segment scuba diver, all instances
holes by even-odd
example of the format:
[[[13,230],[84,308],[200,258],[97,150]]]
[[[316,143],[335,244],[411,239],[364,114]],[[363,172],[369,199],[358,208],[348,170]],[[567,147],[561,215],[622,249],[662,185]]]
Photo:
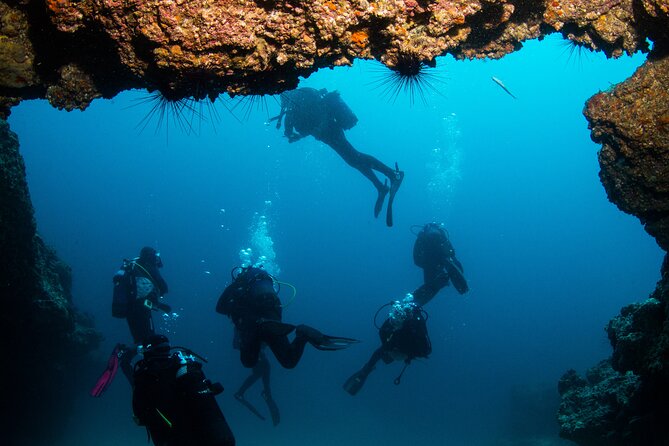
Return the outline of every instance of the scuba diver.
[[[122,266],[113,277],[114,290],[113,288],[112,316],[126,319],[134,343],[133,347],[118,344],[114,351],[120,362],[120,367],[132,385],[132,367],[131,363],[137,352],[137,346],[141,344],[149,337],[155,334],[155,330],[152,318],[152,311],[171,312],[171,307],[162,302],[162,298],[168,291],[168,287],[159,270],[163,265],[160,253],[153,248],[148,246],[141,249],[139,257],[130,260],[124,259]]]
[[[370,373],[374,370],[376,363],[380,360],[387,364],[397,361],[404,361],[404,366],[401,372],[394,381],[394,385],[399,385],[402,375],[412,360],[416,358],[427,358],[432,351],[430,339],[427,330],[427,313],[413,299],[413,295],[409,294],[401,301],[394,301],[380,307],[375,314],[374,323],[379,331],[381,346],[375,350],[368,361],[360,370],[347,379],[343,386],[344,390],[351,395],[356,395],[361,389]],[[378,314],[384,307],[392,305],[388,317],[380,328],[375,324]]]
[[[145,426],[155,446],[235,446],[235,438],[215,398],[224,389],[220,383],[213,383],[207,379],[202,370],[202,363],[207,361],[186,348],[170,346],[168,338],[162,335],[153,335],[146,339],[140,350],[144,357],[134,366],[134,382],[132,400],[133,412],[138,425]]]
[[[264,416],[248,401],[244,397],[245,392],[256,382],[261,379],[263,387],[261,395],[267,406],[274,426],[278,425],[280,421],[280,414],[279,409],[276,403],[273,399],[270,384],[270,366],[269,361],[262,348],[258,360],[251,373],[244,381],[234,395],[235,399],[242,404],[261,420],[265,420]],[[239,339],[237,331],[235,329],[235,340]]]
[[[413,293],[416,303],[422,306],[426,304],[444,287],[451,283],[461,295],[468,292],[469,288],[465,278],[462,263],[456,258],[454,249],[449,239],[448,234],[443,225],[432,222],[424,225],[416,235],[417,237],[413,249],[414,264],[423,269],[424,275],[424,283]],[[412,231],[419,226],[412,226]]]
[[[270,119],[270,121],[277,120],[276,128],[280,129],[283,118],[284,134],[290,143],[297,141],[309,135],[331,147],[346,163],[360,171],[373,184],[377,191],[377,198],[374,209],[375,219],[380,214],[386,195],[389,195],[386,217],[387,226],[393,226],[393,218],[392,211],[394,198],[404,178],[404,172],[399,170],[397,165],[392,169],[374,157],[356,150],[345,137],[344,132],[355,126],[358,120],[356,116],[344,102],[337,91],[329,92],[325,89],[318,90],[311,88],[300,88],[281,93],[281,109],[279,115]],[[373,171],[379,172],[387,178],[382,182]]]
[[[263,343],[269,346],[275,357],[284,368],[294,368],[300,360],[307,342],[319,350],[341,350],[359,341],[349,338],[329,336],[307,325],[294,325],[281,322],[282,316],[282,307],[275,284],[280,285],[278,281],[264,270],[258,267],[237,267],[232,270],[232,283],[225,288],[216,305],[216,311],[229,317],[232,321],[239,337],[240,358],[244,367],[251,368],[257,365]],[[287,335],[295,331],[294,341],[289,342]]]

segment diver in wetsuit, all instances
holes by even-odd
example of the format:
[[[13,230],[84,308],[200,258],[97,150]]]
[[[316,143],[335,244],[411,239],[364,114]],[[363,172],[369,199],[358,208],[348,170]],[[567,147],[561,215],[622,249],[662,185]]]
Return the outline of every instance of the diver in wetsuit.
[[[427,358],[432,350],[426,324],[427,316],[422,307],[415,303],[410,293],[401,301],[395,301],[382,306],[377,312],[389,305],[393,306],[387,318],[379,329],[379,335],[381,342],[381,346],[375,350],[363,368],[348,378],[343,387],[350,395],[356,395],[361,389],[370,373],[374,370],[377,362],[382,359],[385,364],[389,364],[395,361],[404,361],[405,365],[400,374],[393,382],[398,386],[405,369],[414,358]]]
[[[275,286],[274,278],[263,269],[255,267],[238,267],[232,270],[232,283],[224,290],[217,303],[216,311],[229,317],[232,321],[239,336],[240,359],[245,368],[255,367],[258,362],[262,345],[267,344],[283,368],[294,368],[300,360],[307,342],[319,350],[341,350],[359,341],[352,339],[325,335],[316,329],[306,325],[293,325],[281,322],[282,308]],[[295,338],[290,342],[287,335],[295,330]]]
[[[372,156],[356,150],[345,137],[344,131],[353,127],[357,122],[357,118],[347,105],[343,102],[337,91],[329,92],[325,89],[318,90],[311,88],[301,88],[281,93],[281,109],[280,114],[269,121],[277,120],[277,130],[281,127],[283,118],[284,134],[291,143],[310,135],[331,147],[346,163],[360,171],[364,176],[372,182],[377,191],[377,198],[374,209],[374,216],[378,217],[386,197],[389,193],[386,217],[387,226],[392,226],[393,222],[392,209],[395,195],[404,177],[404,172],[399,170],[396,164],[394,170]],[[379,172],[387,178],[383,183],[373,171]]]
[[[415,301],[420,305],[425,305],[443,288],[451,283],[460,294],[465,294],[469,289],[467,282],[463,274],[463,267],[460,261],[456,258],[454,249],[445,230],[442,225],[432,222],[424,225],[418,233],[413,249],[413,258],[416,265],[423,269],[424,275],[424,283],[413,293]]]
[[[114,317],[125,318],[134,342],[134,346],[118,345],[119,351],[120,367],[132,385],[133,374],[131,362],[137,354],[137,346],[144,342],[147,338],[155,334],[155,330],[152,318],[152,310],[159,310],[165,313],[171,313],[171,307],[162,301],[163,296],[168,292],[168,287],[159,270],[163,265],[160,253],[153,248],[146,246],[141,249],[139,257],[129,260],[124,260],[123,265],[113,277],[114,291],[112,306],[112,313]]]
[[[168,338],[161,335],[153,335],[146,339],[142,346],[143,359],[137,362],[134,368],[134,381],[132,402],[133,412],[138,425],[145,426],[155,446],[235,446],[235,438],[214,396],[224,391],[220,383],[212,383],[202,372],[202,363],[196,359],[206,361],[191,351],[181,347],[170,347]]]

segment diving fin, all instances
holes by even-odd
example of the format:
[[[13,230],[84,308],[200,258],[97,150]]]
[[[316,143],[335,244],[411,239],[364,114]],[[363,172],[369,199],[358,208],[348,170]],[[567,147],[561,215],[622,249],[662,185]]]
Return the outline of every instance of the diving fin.
[[[244,398],[242,394],[235,394],[234,396],[236,400],[246,407],[250,411],[259,418],[264,421],[265,417],[250,403],[246,400]]]
[[[290,333],[295,329],[295,325],[284,323],[280,321],[260,318],[257,322],[260,329],[261,330],[266,333],[277,336],[284,336]]]
[[[273,426],[277,426],[280,421],[280,414],[279,409],[277,405],[269,393],[264,390],[261,394],[267,405],[270,412],[270,415],[272,420]]]
[[[359,340],[343,337],[338,337],[326,335],[311,327],[304,325],[297,326],[296,335],[305,337],[310,344],[315,348],[319,350],[328,351],[341,350],[347,348],[352,344],[360,342]]]
[[[387,226],[392,227],[393,225],[393,204],[395,196],[403,180],[404,176],[404,172],[399,170],[397,163],[395,163],[395,169],[394,178],[391,178],[391,184],[389,194],[387,209],[386,222]]]
[[[469,288],[466,280],[461,269],[456,262],[449,258],[445,263],[445,268],[453,285],[460,294],[464,294],[468,292]]]
[[[119,359],[124,353],[122,346],[122,344],[117,344],[113,350],[108,360],[107,367],[98,380],[93,388],[91,389],[90,394],[93,397],[100,397],[111,384],[116,374],[119,367]]]
[[[390,190],[387,184],[387,179],[386,179],[381,189],[377,190],[378,194],[374,209],[374,217],[377,218],[381,211],[386,196]]]
[[[343,386],[344,390],[348,393],[353,396],[357,394],[361,389],[365,382],[369,373],[363,369],[357,372],[347,379]]]
[[[361,341],[355,339],[343,337],[338,337],[323,335],[324,338],[317,343],[318,344],[312,343],[312,344],[316,349],[327,351],[341,350],[347,348],[351,345]]]

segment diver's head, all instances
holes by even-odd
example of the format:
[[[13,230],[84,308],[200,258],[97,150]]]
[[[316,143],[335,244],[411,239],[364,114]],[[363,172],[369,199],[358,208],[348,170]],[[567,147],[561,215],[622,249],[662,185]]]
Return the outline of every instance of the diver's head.
[[[160,255],[154,248],[146,246],[141,249],[139,258],[139,262],[146,267],[155,266],[161,268],[163,265]]]
[[[238,283],[244,286],[246,291],[256,296],[271,295],[276,295],[277,291],[275,288],[275,284],[273,276],[268,273],[262,266],[256,267],[257,266],[238,267],[239,271],[236,277],[233,273],[233,280]]]
[[[169,340],[166,336],[158,334],[154,334],[145,339],[141,347],[142,352],[145,358],[165,357],[169,356],[170,348]]]

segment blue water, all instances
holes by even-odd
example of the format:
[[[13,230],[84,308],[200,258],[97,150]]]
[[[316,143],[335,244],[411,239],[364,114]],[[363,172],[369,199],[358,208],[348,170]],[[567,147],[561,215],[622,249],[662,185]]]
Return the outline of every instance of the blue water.
[[[27,101],[12,110],[10,126],[19,136],[39,231],[73,269],[75,305],[92,315],[106,339],[97,355],[102,362],[117,341],[131,342],[125,321],[110,317],[111,277],[123,258],[137,255],[141,246],[152,245],[161,251],[170,292],[166,297],[180,317],[157,326],[174,340],[209,357],[205,372],[227,388],[218,399],[240,445],[278,444],[351,445],[493,445],[560,444],[552,417],[557,403],[556,382],[569,367],[582,372],[611,353],[603,328],[623,305],[646,298],[658,280],[662,252],[634,217],[622,213],[608,201],[598,178],[597,150],[581,112],[587,98],[630,76],[645,58],[641,55],[608,61],[601,53],[572,57],[557,37],[527,43],[523,49],[498,61],[456,61],[449,57],[438,59],[441,93],[410,105],[406,94],[390,100],[372,85],[381,76],[378,63],[360,60],[353,67],[318,71],[299,85],[339,91],[360,121],[347,135],[353,145],[390,165],[396,161],[407,174],[395,202],[395,227],[389,228],[372,214],[375,191],[368,181],[311,136],[291,145],[267,120],[280,109],[274,97],[246,115],[239,106],[231,115],[220,101],[190,133],[152,120],[142,131],[138,126],[150,106],[140,104],[147,92],[126,92],[111,100],[95,100],[85,112],[58,112],[43,101]],[[261,240],[271,241],[280,278],[296,286],[299,294],[283,315],[287,322],[308,323],[328,333],[359,338],[364,342],[346,351],[330,353],[308,349],[296,370],[282,370],[272,357],[274,396],[282,411],[282,423],[276,428],[255,418],[231,396],[247,374],[231,346],[232,324],[212,310],[244,248],[251,247],[261,216],[265,221]],[[434,220],[445,222],[472,289],[464,298],[448,287],[427,306],[433,354],[409,366],[399,387],[392,384],[402,364],[379,365],[356,398],[340,389],[344,380],[361,366],[379,343],[371,318],[379,306],[418,287],[423,272],[412,263],[410,226]],[[129,386],[120,375],[101,400],[86,396],[99,371],[92,371],[89,382],[83,382],[64,444],[146,445],[146,432],[132,423]],[[259,387],[250,389],[246,397],[264,411]],[[499,77],[518,99],[512,99],[490,77]]]

